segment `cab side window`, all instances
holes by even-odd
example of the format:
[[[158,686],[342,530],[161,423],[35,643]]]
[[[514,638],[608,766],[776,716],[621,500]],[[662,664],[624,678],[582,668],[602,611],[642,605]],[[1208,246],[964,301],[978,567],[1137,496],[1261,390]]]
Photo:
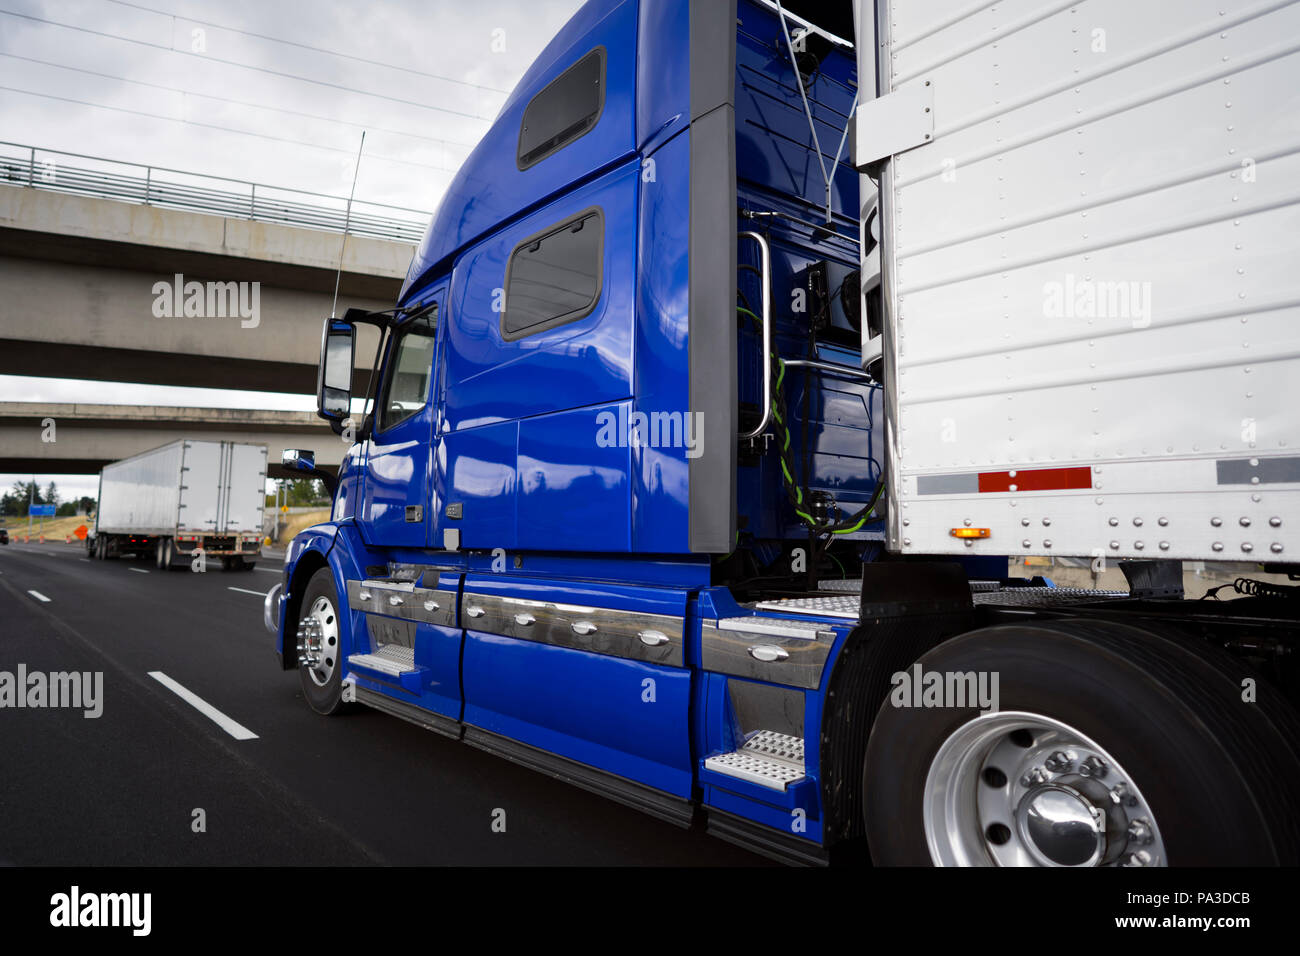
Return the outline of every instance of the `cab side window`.
[[[517,165],[520,170],[526,169],[559,150],[594,128],[604,106],[605,52],[604,47],[597,47],[560,75],[534,96],[525,109],[522,119],[517,150]]]
[[[592,208],[525,240],[512,251],[507,270],[505,304],[501,320],[502,339],[509,341],[583,318],[594,310],[600,294],[603,255],[603,216],[599,209]]]
[[[437,312],[435,307],[428,312],[413,319],[399,331],[391,353],[389,376],[385,386],[384,398],[379,411],[378,431],[386,431],[420,411],[428,402],[431,386]]]

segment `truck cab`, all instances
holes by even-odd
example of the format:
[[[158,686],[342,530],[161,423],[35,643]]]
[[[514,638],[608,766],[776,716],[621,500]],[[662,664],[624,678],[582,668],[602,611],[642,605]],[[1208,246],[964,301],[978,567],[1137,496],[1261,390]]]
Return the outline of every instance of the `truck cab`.
[[[878,862],[1165,863],[1178,823],[1157,830],[1149,803],[1171,800],[1150,768],[1138,802],[1098,810],[1105,822],[1063,849],[1033,828],[1052,797],[1024,783],[1007,818],[1019,856],[1002,857],[989,820],[960,853],[926,842],[927,822],[891,839],[885,774],[863,773],[873,758],[905,765],[897,727],[888,741],[872,732],[893,680],[949,641],[989,628],[1025,626],[1024,607],[1050,607],[1052,614],[1145,596],[1148,592],[1056,594],[1049,580],[1008,576],[1006,552],[972,547],[978,536],[953,528],[955,553],[899,556],[884,519],[907,525],[900,494],[886,494],[894,433],[886,426],[898,358],[890,335],[889,248],[882,264],[875,183],[852,160],[861,50],[768,0],[589,0],[545,48],[453,180],[417,251],[394,309],[325,321],[318,407],[349,447],[337,477],[331,519],[295,537],[266,610],[282,668],[299,669],[308,703],[324,715],[361,703],[637,807],[789,862],[821,863],[869,845]],[[982,756],[1029,736],[1014,765],[1073,752],[1071,769],[1042,777],[1088,820],[1104,800],[1075,771],[1090,757],[1115,769],[1136,761],[1050,723],[1006,726],[970,743]],[[358,325],[382,332],[371,382],[352,381]],[[931,814],[924,769],[898,769],[917,781],[909,812]],[[1129,645],[1134,636],[1096,623],[1095,642]],[[940,734],[927,759],[941,760],[950,729]],[[292,452],[286,461],[310,472],[310,453]],[[1067,637],[1051,623],[1047,643]]]

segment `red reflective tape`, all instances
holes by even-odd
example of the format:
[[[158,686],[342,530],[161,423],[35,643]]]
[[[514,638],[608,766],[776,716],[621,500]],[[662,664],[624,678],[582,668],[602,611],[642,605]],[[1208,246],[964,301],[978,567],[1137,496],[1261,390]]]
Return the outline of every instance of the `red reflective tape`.
[[[1091,469],[1087,467],[1072,467],[1066,468],[1034,469],[978,473],[978,489],[980,493],[996,492],[1088,489],[1092,488]]]

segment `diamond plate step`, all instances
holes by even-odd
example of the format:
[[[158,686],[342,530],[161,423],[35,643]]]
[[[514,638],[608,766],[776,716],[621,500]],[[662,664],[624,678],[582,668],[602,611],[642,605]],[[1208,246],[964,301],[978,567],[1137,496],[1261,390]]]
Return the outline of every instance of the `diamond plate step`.
[[[348,662],[351,667],[365,669],[393,676],[399,676],[416,670],[414,662],[414,649],[388,643],[388,645],[382,645],[369,654],[353,654],[348,656]]]
[[[974,604],[1026,606],[1051,606],[1086,602],[1127,599],[1129,595],[1128,591],[1106,590],[1098,590],[1070,587],[1011,587],[992,592],[973,594]]]
[[[760,601],[753,605],[756,609],[799,614],[813,615],[857,621],[861,600],[859,594],[854,594],[840,594],[798,598],[789,598]]]
[[[705,768],[721,774],[743,780],[768,789],[782,791],[804,778],[804,741],[798,737],[765,730],[753,734],[738,751],[710,756],[705,761]]]

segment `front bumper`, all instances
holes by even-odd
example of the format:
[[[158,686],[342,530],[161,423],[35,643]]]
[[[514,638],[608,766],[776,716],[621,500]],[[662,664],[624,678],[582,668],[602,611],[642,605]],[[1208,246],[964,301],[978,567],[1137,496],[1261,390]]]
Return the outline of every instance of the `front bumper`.
[[[283,602],[283,585],[278,581],[267,594],[264,601],[264,625],[271,634],[278,634],[281,609]]]

